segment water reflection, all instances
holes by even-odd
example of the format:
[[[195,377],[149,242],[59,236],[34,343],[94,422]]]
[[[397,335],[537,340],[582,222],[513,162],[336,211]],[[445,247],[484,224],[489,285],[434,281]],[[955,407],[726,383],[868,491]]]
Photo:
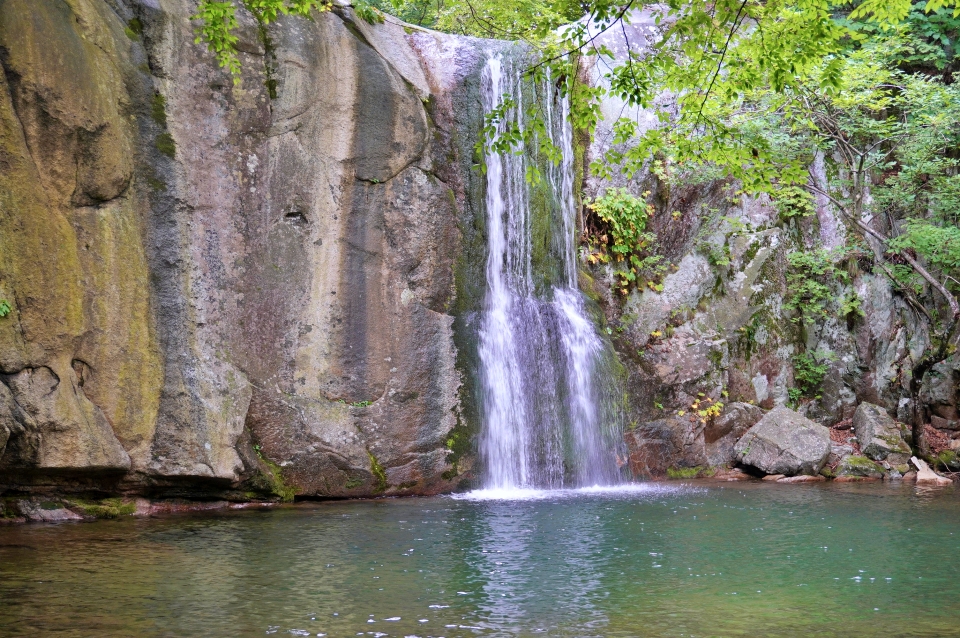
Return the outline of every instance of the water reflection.
[[[628,488],[615,492],[582,490],[516,495],[520,500],[493,499],[489,493],[452,498],[317,504],[266,512],[72,525],[35,525],[0,528],[0,636],[124,636],[263,635],[267,632],[338,636],[566,636],[811,635],[955,635],[960,609],[960,586],[952,576],[960,566],[960,500],[955,490],[919,491],[913,486],[740,486],[690,489]]]

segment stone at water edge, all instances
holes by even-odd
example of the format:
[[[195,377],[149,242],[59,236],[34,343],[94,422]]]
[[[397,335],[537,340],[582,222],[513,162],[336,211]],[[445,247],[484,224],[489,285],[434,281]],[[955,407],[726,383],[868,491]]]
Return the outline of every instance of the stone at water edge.
[[[863,454],[867,457],[876,461],[889,460],[893,465],[901,464],[909,458],[910,450],[902,438],[902,427],[882,407],[869,403],[860,403],[853,417],[853,427]]]
[[[809,483],[822,482],[826,481],[826,477],[819,475],[815,476],[805,475],[799,475],[795,476],[779,478],[776,482],[779,483],[793,484],[798,483]]]
[[[773,474],[762,477],[762,481],[773,482],[778,481],[783,478],[787,477],[783,474]]]
[[[915,457],[911,457],[910,461],[917,469],[917,476],[916,481],[918,484],[923,483],[939,485],[948,485],[952,484],[952,480],[942,476],[930,469],[926,462]]]
[[[840,477],[863,477],[881,479],[885,476],[884,468],[870,459],[864,456],[859,456],[851,455],[844,458],[836,468],[836,474]]]
[[[755,477],[753,477],[739,468],[721,468],[710,478],[720,481],[742,481],[751,480]]]
[[[841,462],[846,457],[853,455],[854,449],[851,445],[845,444],[839,444],[835,442],[831,442],[830,451],[828,458],[827,465],[834,466]]]
[[[47,502],[36,500],[25,500],[21,500],[16,503],[17,508],[22,516],[26,519],[33,522],[52,522],[75,521],[83,520],[82,516],[66,508],[60,502]]]
[[[789,476],[801,474],[816,475],[824,465],[830,452],[830,436],[827,428],[812,421],[785,407],[777,407],[770,411],[737,442],[734,448],[740,463],[755,467],[768,474],[783,474]]]
[[[708,465],[716,467],[730,464],[738,460],[734,451],[735,444],[743,435],[747,431],[763,417],[763,411],[757,406],[740,402],[734,402],[725,406],[721,414],[708,422],[703,431],[704,447]]]

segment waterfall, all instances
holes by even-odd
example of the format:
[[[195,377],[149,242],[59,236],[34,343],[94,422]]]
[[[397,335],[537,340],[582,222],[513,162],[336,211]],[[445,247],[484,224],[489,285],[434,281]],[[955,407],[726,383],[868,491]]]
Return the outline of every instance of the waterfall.
[[[482,486],[493,489],[577,487],[617,483],[619,473],[616,461],[617,429],[603,403],[604,385],[610,386],[603,362],[604,345],[587,313],[577,282],[577,271],[572,137],[566,99],[560,99],[549,80],[541,88],[547,130],[552,142],[563,151],[559,166],[547,161],[544,174],[551,196],[547,211],[533,211],[532,188],[525,178],[529,163],[537,160],[530,153],[502,155],[486,150],[486,208],[488,243],[486,270],[487,287],[479,337],[483,419],[480,452],[485,472]],[[518,72],[499,56],[489,58],[482,77],[482,103],[487,114],[499,105],[505,92],[518,104],[507,117],[524,126],[524,93]],[[549,285],[538,285],[538,281],[551,279],[536,271],[533,258],[532,229],[534,214],[549,214],[553,236],[553,261],[559,264]]]

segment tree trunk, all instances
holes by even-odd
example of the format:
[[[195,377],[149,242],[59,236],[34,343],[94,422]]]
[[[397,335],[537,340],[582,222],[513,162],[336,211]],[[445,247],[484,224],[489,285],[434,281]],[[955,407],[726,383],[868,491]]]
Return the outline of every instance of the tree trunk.
[[[926,422],[926,416],[921,400],[921,393],[924,377],[934,364],[929,358],[923,358],[912,370],[912,376],[910,381],[911,415],[911,432],[912,436],[911,447],[915,455],[922,458],[929,456],[930,451],[924,436],[924,426]]]

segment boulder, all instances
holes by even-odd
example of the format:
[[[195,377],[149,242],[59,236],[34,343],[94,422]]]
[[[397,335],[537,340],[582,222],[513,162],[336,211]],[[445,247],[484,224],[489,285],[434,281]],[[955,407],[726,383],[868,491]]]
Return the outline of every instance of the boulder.
[[[759,421],[763,415],[763,411],[757,406],[740,402],[733,402],[726,406],[721,414],[706,425],[703,433],[705,452],[708,464],[714,467],[727,465],[736,461],[734,446],[747,430]]]
[[[865,456],[859,456],[851,455],[844,458],[836,468],[836,475],[839,477],[859,477],[882,478],[884,475],[884,470],[881,466]]]
[[[644,423],[625,433],[624,438],[627,447],[629,467],[634,477],[647,479],[664,477],[669,468],[689,468],[707,465],[704,454],[703,427],[697,419],[670,417]]]
[[[932,426],[939,430],[949,430],[953,431],[960,430],[960,421],[956,420],[949,420],[936,415],[931,415],[930,420]]]
[[[864,455],[869,458],[877,461],[886,460],[895,465],[905,462],[911,451],[903,439],[903,432],[907,427],[899,424],[881,407],[870,403],[860,403],[853,417],[853,425],[859,444]]]
[[[20,514],[29,521],[38,522],[53,522],[76,521],[83,520],[82,516],[64,507],[62,503],[51,501],[25,500],[20,500],[15,504]]]
[[[740,463],[752,466],[769,474],[783,474],[789,476],[801,474],[816,475],[824,465],[830,452],[830,438],[828,429],[784,407],[777,407],[769,412],[738,441],[734,448]]]
[[[854,454],[854,449],[851,445],[845,444],[841,444],[831,441],[830,449],[827,464],[831,466],[834,466],[840,463],[844,458]]]

